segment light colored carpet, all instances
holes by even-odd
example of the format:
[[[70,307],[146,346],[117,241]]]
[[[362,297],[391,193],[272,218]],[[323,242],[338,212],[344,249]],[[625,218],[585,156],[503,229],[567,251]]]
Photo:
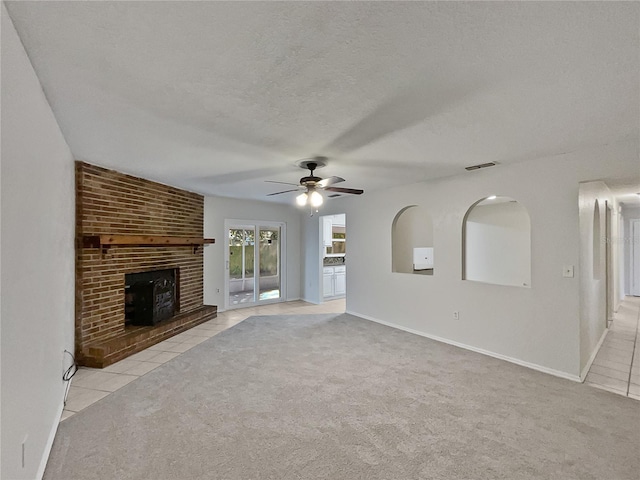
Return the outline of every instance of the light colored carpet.
[[[192,479],[249,480],[254,479],[292,480],[521,479],[638,480],[640,471],[640,402],[561,379],[343,314],[339,315],[255,316],[186,352],[61,423],[44,477],[48,480],[101,479],[187,480]]]

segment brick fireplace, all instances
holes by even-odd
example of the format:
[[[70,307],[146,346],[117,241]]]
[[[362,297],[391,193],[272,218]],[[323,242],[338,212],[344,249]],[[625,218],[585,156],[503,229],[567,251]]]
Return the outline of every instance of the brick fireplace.
[[[216,316],[217,307],[203,305],[203,248],[216,248],[203,245],[203,222],[204,200],[200,195],[81,162],[76,162],[76,345],[76,357],[80,365],[102,368]],[[132,278],[142,292],[146,281],[152,293],[138,294],[138,305],[145,299],[144,295],[152,295],[161,313],[150,320],[133,322],[125,318],[125,311],[133,308],[131,290]],[[164,290],[152,284],[160,271],[173,271],[175,291],[170,295],[171,280],[163,280]],[[173,315],[168,314],[166,302],[173,295]],[[147,314],[138,313],[139,320]]]

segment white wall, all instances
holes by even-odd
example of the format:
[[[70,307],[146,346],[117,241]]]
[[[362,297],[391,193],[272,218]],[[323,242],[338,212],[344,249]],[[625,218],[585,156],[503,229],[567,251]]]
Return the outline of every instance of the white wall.
[[[611,283],[609,287],[611,289],[612,303],[609,307],[609,315],[612,319],[614,314],[617,310],[624,295],[621,295],[621,290],[623,290],[623,284],[620,280],[625,271],[620,269],[620,264],[621,260],[624,256],[624,244],[619,241],[618,233],[622,227],[621,205],[614,196],[610,209],[611,217],[611,228],[609,233],[610,237],[607,241],[611,250],[611,260],[610,271]]]
[[[517,202],[504,202],[500,203],[475,206],[467,215],[465,247],[465,279],[501,285],[508,285],[525,287],[531,285],[531,240],[529,216],[525,208]]]
[[[580,352],[580,287],[578,278],[562,278],[563,265],[573,265],[579,270],[580,233],[578,221],[578,186],[580,181],[604,178],[622,178],[637,174],[638,145],[636,141],[626,141],[584,151],[462,174],[458,176],[365,194],[358,198],[338,199],[328,209],[347,214],[349,241],[347,288],[347,310],[351,313],[480,350],[556,374],[578,379],[583,365]],[[526,207],[531,218],[532,274],[531,288],[520,288],[465,281],[461,280],[462,222],[466,211],[477,200],[494,194],[512,197]],[[404,206],[423,205],[433,216],[435,254],[437,258],[437,275],[429,276],[396,274],[391,272],[391,224],[397,212]],[[318,222],[307,221],[305,235],[310,238],[317,236]],[[453,320],[453,311],[460,311],[460,320]]]
[[[32,479],[41,477],[62,409],[65,384],[62,380],[64,349],[73,351],[74,311],[74,168],[72,155],[62,135],[27,56],[5,8],[2,3],[2,89],[1,233],[1,288],[1,376],[2,380],[1,419],[2,424],[1,441],[2,460],[0,476],[4,479]],[[25,438],[25,468],[21,466],[22,444]]]
[[[639,239],[633,237],[633,232],[631,224],[632,220],[640,220],[640,207],[624,206],[622,209],[622,237],[619,243],[622,244],[624,252],[620,263],[623,269],[623,275],[624,283],[621,289],[622,292],[621,297],[631,294],[631,259],[632,243],[636,241],[637,248],[640,248]]]
[[[306,301],[311,303],[318,304],[322,302],[322,271],[321,267],[322,261],[321,249],[322,241],[321,242],[322,231],[321,220],[322,216],[315,214],[311,216],[301,213],[302,231],[301,241],[304,246],[302,272],[302,285],[301,298]],[[323,214],[328,211],[326,204],[322,206]],[[350,239],[347,248],[351,247]],[[347,257],[352,253],[349,249]]]
[[[580,300],[581,366],[587,367],[606,328],[606,321],[612,319],[622,297],[620,277],[625,268],[620,259],[624,256],[624,242],[619,237],[619,232],[624,231],[617,201],[604,181],[593,181],[580,184],[579,191],[580,244]],[[611,220],[610,234],[607,238],[606,210],[610,206]],[[611,268],[608,273],[606,259],[607,249],[610,249]],[[607,273],[609,280],[609,294],[607,290]],[[607,305],[607,294],[611,301]],[[634,175],[628,175],[627,179]]]
[[[222,197],[205,197],[204,208],[204,238],[215,238],[217,243],[204,247],[204,304],[209,305],[217,305],[220,311],[224,310],[225,255],[224,248],[225,226],[225,219],[233,219],[253,221],[269,221],[286,223],[286,285],[284,293],[286,300],[295,300],[301,298],[301,217],[299,211],[292,205],[286,205],[264,202],[234,199]]]
[[[606,328],[606,307],[605,246],[604,242],[605,224],[605,202],[613,200],[611,192],[603,181],[594,181],[580,184],[579,189],[580,256],[580,334],[581,346],[580,351],[581,365],[586,365]]]

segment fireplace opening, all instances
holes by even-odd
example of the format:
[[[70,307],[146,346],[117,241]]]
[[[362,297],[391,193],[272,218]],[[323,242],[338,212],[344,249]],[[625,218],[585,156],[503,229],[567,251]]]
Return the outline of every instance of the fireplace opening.
[[[177,278],[176,269],[165,269],[154,271],[125,274],[125,325],[150,326],[173,317],[178,309],[176,282]]]

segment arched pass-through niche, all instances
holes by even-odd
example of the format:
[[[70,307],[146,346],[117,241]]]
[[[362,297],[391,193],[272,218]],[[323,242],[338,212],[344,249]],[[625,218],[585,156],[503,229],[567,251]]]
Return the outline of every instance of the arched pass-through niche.
[[[434,275],[433,224],[430,214],[418,205],[411,205],[400,210],[395,217],[392,224],[392,271],[398,273],[404,273],[426,275]]]
[[[525,207],[512,198],[500,196],[490,196],[475,203],[468,209],[463,222],[463,279],[499,285],[530,287],[531,283],[531,231],[529,215]]]

